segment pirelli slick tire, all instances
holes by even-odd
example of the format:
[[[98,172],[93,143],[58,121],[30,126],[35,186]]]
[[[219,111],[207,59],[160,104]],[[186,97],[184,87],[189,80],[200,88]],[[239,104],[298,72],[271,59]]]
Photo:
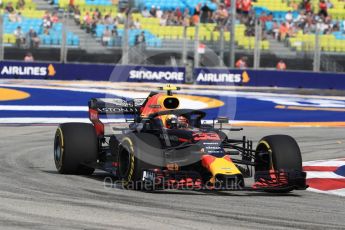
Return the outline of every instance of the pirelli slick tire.
[[[94,128],[91,124],[81,123],[64,123],[59,126],[57,130],[55,135],[54,146],[54,159],[56,167],[58,172],[62,174],[68,174],[89,175],[95,172],[93,168],[86,167],[83,163],[89,163],[96,162],[97,158],[98,148],[98,141],[96,133]]]
[[[272,136],[267,136],[261,139],[258,144],[256,150],[261,156],[256,155],[256,162],[255,171],[283,170],[295,170],[302,171],[302,161],[301,152],[299,147],[295,139],[290,136],[286,135],[270,135]],[[277,191],[282,193],[291,191],[292,189]]]
[[[257,148],[257,152],[267,153],[268,158],[265,162],[261,161],[262,162],[257,162],[256,170],[259,171],[259,170],[263,171],[272,169],[277,170],[283,169],[288,170],[298,170],[302,171],[302,159],[300,149],[295,139],[290,136],[286,135],[270,135],[272,136],[267,136],[261,139],[258,144]]]
[[[119,162],[118,173],[119,177],[122,181],[125,188],[129,189],[140,190],[144,190],[143,183],[143,171],[148,169],[161,168],[161,164],[155,161],[156,164],[150,164],[148,158],[149,158],[155,155],[155,158],[159,158],[163,159],[161,155],[161,145],[159,139],[155,136],[151,134],[143,133],[137,133],[135,134],[131,134],[123,138],[120,144],[119,150],[118,161]]]

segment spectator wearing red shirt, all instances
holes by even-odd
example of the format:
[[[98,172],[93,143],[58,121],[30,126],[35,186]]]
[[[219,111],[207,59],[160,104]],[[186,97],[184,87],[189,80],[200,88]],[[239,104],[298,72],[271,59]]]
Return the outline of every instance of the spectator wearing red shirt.
[[[196,7],[195,7],[193,16],[192,17],[192,23],[193,25],[197,25],[200,21],[201,7],[202,6],[200,2]]]
[[[231,0],[224,0],[224,4],[227,9],[231,7]]]
[[[57,23],[59,20],[58,16],[56,12],[55,11],[52,15],[51,19],[52,23]]]
[[[69,4],[68,5],[70,13],[71,11],[72,13],[75,8],[74,0],[69,0]]]
[[[251,10],[252,5],[252,1],[250,0],[243,0],[242,3],[242,14],[244,15],[248,15]]]
[[[261,14],[260,18],[259,19],[263,25],[265,23],[268,21],[270,21],[270,19],[267,15],[266,12],[263,11]]]
[[[312,3],[311,5],[310,0],[304,0],[304,8],[306,13],[308,13],[312,12]]]
[[[280,60],[277,64],[276,68],[278,69],[276,70],[286,70],[286,65],[284,61],[282,60]]]
[[[247,62],[248,58],[245,56],[241,57],[236,63],[236,65],[235,63],[236,68],[242,69],[246,69],[248,66]]]
[[[322,15],[326,18],[328,16],[327,9],[327,2],[326,4],[325,0],[320,0],[319,5],[319,16],[323,16]]]
[[[280,26],[279,31],[279,35],[278,40],[280,41],[285,40],[288,36],[289,28],[285,22],[283,22]]]
[[[236,0],[236,10],[237,14],[242,14],[242,0]]]
[[[180,9],[181,8],[177,8],[175,11],[175,16],[179,22],[183,19],[182,18],[183,15]]]

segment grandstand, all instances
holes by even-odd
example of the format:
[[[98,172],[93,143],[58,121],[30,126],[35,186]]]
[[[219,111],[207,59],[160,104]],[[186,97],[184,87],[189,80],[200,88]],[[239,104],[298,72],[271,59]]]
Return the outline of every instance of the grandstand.
[[[50,13],[59,12],[59,22],[53,23],[47,34],[42,25],[44,24],[45,11],[40,9],[43,0],[26,0],[24,8],[15,10],[21,13],[21,21],[13,21],[5,10],[6,5],[11,1],[15,6],[19,0],[4,0],[2,10],[4,14],[3,41],[6,47],[13,47],[17,44],[14,32],[19,25],[25,34],[31,29],[35,30],[40,40],[40,48],[60,48],[63,43],[63,20],[67,21],[66,44],[70,49],[78,49],[97,52],[110,53],[114,50],[121,50],[125,36],[125,19],[128,14],[128,43],[131,48],[137,44],[138,36],[143,32],[145,39],[145,46],[148,51],[153,50],[175,51],[181,48],[182,41],[186,39],[189,52],[193,50],[196,33],[195,18],[201,21],[198,31],[198,40],[216,52],[228,51],[231,37],[230,28],[231,27],[229,1],[217,0],[173,0],[169,1],[155,0],[140,0],[130,1],[108,0],[74,0],[72,7],[69,0],[52,0],[50,7]],[[344,55],[345,49],[345,2],[341,0],[331,0],[331,5],[327,6],[328,17],[319,16],[319,0],[310,0],[311,11],[306,13],[300,13],[308,11],[302,0],[257,0],[252,2],[251,12],[248,16],[238,14],[235,23],[235,34],[236,52],[248,55],[252,55],[257,44],[263,55],[274,55],[278,59],[282,57],[289,58],[304,56],[314,51],[316,44],[316,34],[318,34],[320,48],[323,53],[329,55]],[[262,34],[261,38],[256,38],[254,32],[255,20],[259,20],[262,24]],[[220,20],[223,4],[228,13]],[[126,11],[124,2],[131,5],[130,14]],[[305,20],[311,20],[310,25],[306,23],[300,23],[301,17]],[[286,34],[282,34],[284,24],[288,24]],[[70,17],[63,18],[63,12],[70,12]],[[224,50],[220,50],[220,42],[225,42]]]
[[[14,46],[16,42],[16,37],[13,32],[20,26],[24,34],[28,33],[30,29],[33,29],[37,34],[40,40],[40,47],[60,47],[62,43],[62,30],[63,26],[62,22],[58,22],[54,23],[50,26],[48,31],[44,31],[44,19],[46,12],[42,10],[37,10],[37,4],[31,0],[26,0],[25,4],[23,9],[17,9],[12,13],[7,12],[5,8],[8,4],[8,3],[12,3],[13,5],[17,5],[18,0],[4,0],[3,3],[3,9],[1,9],[2,13],[4,14],[3,19],[4,28],[3,31],[3,41],[5,46]],[[68,46],[73,47],[78,47],[80,42],[78,36],[71,32],[67,32],[67,37],[66,42]],[[21,18],[14,20],[10,16],[14,14],[15,14]]]

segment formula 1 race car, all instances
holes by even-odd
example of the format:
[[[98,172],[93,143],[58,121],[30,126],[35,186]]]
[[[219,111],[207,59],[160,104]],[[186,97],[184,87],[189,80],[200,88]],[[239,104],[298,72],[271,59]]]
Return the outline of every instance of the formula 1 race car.
[[[59,173],[68,174],[91,175],[96,168],[106,171],[117,177],[126,188],[141,190],[181,189],[258,190],[272,192],[288,192],[295,189],[302,190],[306,189],[306,173],[302,171],[302,162],[301,153],[298,145],[292,137],[284,135],[273,135],[262,138],[254,150],[252,142],[246,139],[232,139],[226,132],[240,131],[242,128],[223,128],[230,121],[224,117],[214,119],[212,124],[202,122],[206,114],[202,111],[189,109],[179,109],[180,103],[179,96],[171,92],[180,88],[172,86],[162,87],[163,92],[151,92],[147,98],[130,100],[118,99],[90,99],[89,104],[89,118],[93,124],[81,123],[66,123],[59,125],[55,135],[54,150],[54,158],[56,167]],[[105,135],[105,126],[100,120],[100,115],[123,114],[126,118],[126,126],[115,126],[113,134]],[[245,185],[245,178],[254,177],[254,182],[250,187]]]

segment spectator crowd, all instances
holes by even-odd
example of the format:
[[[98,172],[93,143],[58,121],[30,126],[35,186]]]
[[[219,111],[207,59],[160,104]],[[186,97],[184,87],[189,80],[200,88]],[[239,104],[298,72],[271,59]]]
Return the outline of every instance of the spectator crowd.
[[[49,35],[51,29],[54,24],[59,22],[58,12],[54,12],[46,11],[42,19],[42,23],[37,31],[31,26],[28,31],[24,33],[22,26],[17,26],[17,28],[12,32],[15,37],[15,45],[18,47],[34,48],[38,48],[40,44],[40,39],[39,34],[44,34]],[[11,2],[4,4],[0,4],[0,7],[3,8],[5,14],[7,14],[10,22],[22,23],[25,19],[23,17],[21,12],[24,10],[26,5],[25,0],[18,0],[15,5]]]
[[[298,15],[294,17],[294,12],[290,11],[287,12],[284,18],[280,21],[275,20],[272,14],[267,15],[264,11],[259,18],[262,24],[264,33],[267,35],[271,35],[279,41],[286,41],[290,37],[295,37],[297,33],[301,31],[304,34],[313,34],[317,32],[321,34],[331,34],[334,32],[340,31],[342,26],[344,28],[345,24],[345,20],[341,21],[333,19],[331,14],[327,13],[329,9],[333,8],[332,0],[320,0],[317,9],[313,9],[312,4],[310,0],[305,0],[299,1],[295,0],[291,0],[287,2],[294,10],[298,12]]]

